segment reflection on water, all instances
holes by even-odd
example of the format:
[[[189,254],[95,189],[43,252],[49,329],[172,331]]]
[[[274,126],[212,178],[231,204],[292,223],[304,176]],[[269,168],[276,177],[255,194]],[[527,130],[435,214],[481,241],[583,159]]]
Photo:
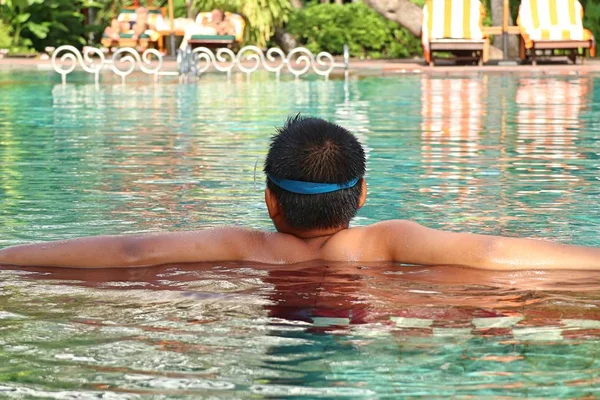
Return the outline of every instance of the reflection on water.
[[[600,280],[594,274],[567,272],[537,273],[529,272],[507,273],[450,268],[397,267],[392,265],[307,264],[288,266],[240,265],[233,264],[172,266],[127,270],[31,270],[27,272],[1,271],[3,293],[0,299],[1,314],[0,391],[8,395],[58,390],[71,393],[158,394],[194,397],[199,394],[220,396],[247,395],[326,397],[377,395],[391,396],[433,393],[440,395],[516,395],[526,393],[536,397],[581,395],[600,390],[598,352],[600,348]]]
[[[438,181],[440,184],[423,187],[420,191],[433,194],[456,193],[456,201],[462,206],[469,202],[477,201],[477,176],[478,153],[481,148],[480,134],[485,116],[486,87],[487,77],[471,78],[431,78],[424,76],[421,80],[421,97],[422,117],[421,136],[422,144],[421,149],[422,161],[425,172],[424,177]]]
[[[517,128],[518,136],[516,150],[519,156],[527,159],[554,160],[558,162],[582,157],[577,151],[576,142],[582,127],[580,118],[582,110],[589,105],[591,92],[590,87],[593,81],[588,77],[578,77],[570,80],[542,79],[523,79],[519,80],[516,98],[516,102],[519,108],[517,115]],[[559,163],[557,167],[567,169],[578,169]],[[554,167],[552,163],[547,167]]]
[[[515,174],[527,185],[515,193],[515,200],[518,208],[534,214],[537,207],[543,207],[545,214],[551,211],[560,212],[568,208],[569,204],[579,201],[575,193],[583,186],[591,184],[584,179],[585,167],[581,160],[585,160],[587,152],[592,149],[585,145],[579,145],[581,133],[585,128],[582,123],[582,114],[589,105],[593,87],[593,79],[584,76],[567,79],[532,79],[528,78],[520,79],[516,96],[518,111],[516,116],[517,132],[515,147],[516,159],[513,164]],[[533,197],[537,200],[533,205],[527,201]]]
[[[600,84],[594,75],[539,76],[535,75],[420,76],[339,81],[276,82],[258,77],[226,83],[207,75],[199,85],[53,85],[46,76],[0,73],[0,246],[85,235],[183,229],[232,224],[272,230],[264,207],[260,169],[254,182],[254,164],[263,160],[270,136],[286,117],[300,112],[327,118],[355,131],[367,148],[369,200],[354,223],[360,225],[390,218],[410,218],[431,227],[517,236],[543,237],[568,242],[599,246]],[[169,266],[126,270],[0,270],[0,398],[195,398],[199,396],[227,398],[323,398],[469,396],[595,397],[599,393],[600,283],[597,274],[568,271],[503,273],[441,268],[313,263],[278,267],[238,264]]]
[[[590,87],[592,80],[586,77],[567,80],[543,79],[520,79],[516,101],[519,107],[517,118],[517,142],[515,150],[520,159],[514,163],[516,171],[528,171],[520,176],[532,182],[541,182],[547,185],[549,181],[560,183],[557,191],[568,192],[570,188],[581,183],[582,179],[572,172],[582,168],[569,161],[584,158],[576,145],[579,133],[582,129],[580,118],[581,110],[589,105]]]

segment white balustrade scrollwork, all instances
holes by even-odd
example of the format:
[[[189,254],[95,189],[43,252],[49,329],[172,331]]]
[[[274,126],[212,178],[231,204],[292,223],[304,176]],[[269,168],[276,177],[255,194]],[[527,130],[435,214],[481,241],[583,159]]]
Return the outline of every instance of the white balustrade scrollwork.
[[[246,74],[247,78],[249,78],[250,74],[256,71],[261,65],[265,66],[265,58],[263,53],[261,49],[255,46],[246,46],[238,51],[236,58],[237,65],[239,70]],[[250,61],[254,62],[250,66],[244,65],[244,61]]]
[[[184,60],[179,60],[181,72],[190,71],[198,75],[205,73],[212,67],[219,72],[227,72],[229,78],[234,67],[245,74],[248,78],[261,67],[270,72],[274,72],[278,80],[282,71],[285,67],[296,79],[312,70],[317,74],[328,79],[332,71],[336,68],[347,68],[347,64],[336,64],[332,55],[325,52],[318,53],[315,57],[308,49],[301,47],[292,50],[286,55],[280,48],[271,48],[267,50],[266,54],[259,48],[255,46],[245,46],[239,50],[237,54],[229,49],[218,49],[216,55],[209,49],[205,47],[199,47],[186,54],[182,53]],[[189,56],[195,65],[189,68]]]
[[[221,72],[226,72],[229,80],[232,70],[235,65],[236,61],[236,57],[235,53],[231,50],[227,48],[218,48],[216,55],[216,61],[214,65],[217,70]]]
[[[95,82],[97,85],[99,81],[99,75],[102,70],[108,63],[102,50],[94,47],[84,47],[83,53],[73,46],[65,45],[57,48],[52,54],[51,63],[54,70],[61,75],[63,85],[66,84],[66,76],[75,70],[78,65],[86,72],[94,74]],[[138,52],[131,48],[121,48],[115,52],[112,58],[112,69],[117,75],[121,76],[122,81],[138,67],[144,74],[153,75],[156,80],[163,66],[163,57],[161,53],[154,49],[148,49],[140,56]],[[127,67],[122,69],[124,63]]]
[[[277,48],[271,48],[267,50],[266,59],[270,62],[275,63],[280,62],[277,64],[271,65],[266,62],[264,64],[265,69],[271,72],[275,72],[277,78],[279,81],[281,71],[286,64],[286,58],[285,54],[281,49]]]
[[[207,71],[210,67],[216,63],[216,59],[214,55],[211,50],[205,47],[198,47],[193,50],[191,54],[194,56],[194,64],[191,69],[198,75],[199,75]]]
[[[66,77],[69,73],[73,72],[78,63],[83,70],[89,73],[93,73],[95,77],[95,83],[99,83],[99,73],[103,67],[105,60],[104,54],[99,49],[91,47],[86,47],[82,55],[76,47],[68,45],[64,45],[54,50],[51,60],[52,68],[61,75],[63,85],[66,84]],[[98,64],[96,64],[91,56],[92,54],[98,56]],[[57,60],[61,52],[60,62],[64,64],[58,64]],[[65,68],[64,62],[70,62],[70,64]]]
[[[298,79],[300,75],[307,73],[311,68],[314,63],[314,58],[311,52],[307,48],[299,47],[292,50],[288,55],[287,62],[288,70]]]
[[[91,47],[84,47],[83,55],[75,46],[64,45],[58,48],[53,52],[51,62],[55,71],[61,75],[63,84],[67,83],[65,77],[79,66],[86,72],[94,74],[96,85],[99,80],[99,75],[103,68],[108,67],[125,82],[127,77],[137,69],[145,74],[153,76],[155,81],[161,76],[180,74],[180,80],[190,75],[201,75],[212,68],[219,72],[225,72],[229,80],[234,69],[238,70],[246,75],[249,80],[251,74],[261,69],[274,73],[279,81],[281,73],[286,69],[297,79],[301,76],[311,71],[327,79],[335,68],[348,69],[347,56],[344,63],[336,63],[332,55],[325,52],[318,53],[316,56],[304,47],[299,47],[290,51],[287,55],[279,48],[271,48],[264,52],[256,46],[245,46],[236,53],[227,48],[220,48],[215,52],[205,47],[199,47],[193,50],[179,51],[177,57],[178,71],[162,72],[163,64],[163,55],[155,49],[147,49],[140,55],[134,48],[121,48],[115,51],[110,61],[105,60],[104,52],[99,49]]]
[[[317,54],[316,59],[312,66],[314,71],[318,74],[325,77],[327,79],[336,66],[335,61],[333,57],[330,53],[325,52],[321,52]],[[326,67],[322,69],[320,67]]]
[[[155,82],[158,78],[158,76],[163,64],[163,57],[161,53],[154,49],[148,49],[144,51],[141,57],[135,49],[129,48],[120,48],[113,54],[112,61],[112,68],[113,72],[121,77],[123,84],[125,81],[126,77],[132,73],[136,68],[137,65],[143,73],[154,76]],[[157,64],[153,69],[151,56],[155,57],[157,61]],[[121,69],[124,63],[128,64],[125,69]]]

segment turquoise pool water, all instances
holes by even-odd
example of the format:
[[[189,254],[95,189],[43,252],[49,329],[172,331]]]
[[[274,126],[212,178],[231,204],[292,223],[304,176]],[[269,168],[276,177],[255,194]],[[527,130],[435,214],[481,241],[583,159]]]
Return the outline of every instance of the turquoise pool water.
[[[600,247],[600,76],[524,74],[418,75],[328,81],[277,82],[265,76],[224,82],[221,76],[208,76],[198,84],[144,83],[91,85],[83,75],[64,88],[57,76],[45,73],[0,71],[0,246],[97,234],[145,232],[236,224],[271,230],[263,201],[263,175],[253,167],[264,158],[270,134],[287,116],[298,112],[327,118],[356,132],[368,151],[369,200],[355,221],[357,226],[391,218],[408,218],[429,226],[449,230],[543,238]],[[571,271],[502,273],[449,268],[313,263],[278,267],[243,264],[200,264],[126,270],[0,270],[0,398],[287,398],[512,397],[566,398],[600,396],[600,274]]]

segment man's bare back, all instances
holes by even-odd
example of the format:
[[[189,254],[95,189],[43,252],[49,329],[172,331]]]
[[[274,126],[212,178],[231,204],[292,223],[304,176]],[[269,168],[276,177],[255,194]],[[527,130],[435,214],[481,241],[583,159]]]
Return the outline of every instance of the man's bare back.
[[[361,145],[352,134],[343,128],[319,119],[295,117],[288,122],[273,139],[265,165],[266,180],[265,205],[277,232],[273,233],[233,227],[184,232],[123,236],[101,236],[64,241],[16,246],[0,250],[0,265],[72,267],[79,268],[128,267],[201,262],[243,261],[274,264],[288,264],[316,260],[355,262],[391,262],[422,265],[447,265],[499,270],[562,269],[600,270],[600,249],[560,244],[546,241],[438,231],[409,221],[390,220],[363,227],[349,228],[350,221],[366,201],[367,195],[365,155]]]
[[[219,228],[196,231],[140,235],[102,236],[55,242],[17,246],[0,250],[0,265],[44,266],[86,268],[117,267],[132,267],[208,261],[216,262],[231,261],[243,261],[272,264],[289,264],[315,260],[354,262],[392,262],[421,265],[449,265],[498,270],[555,269],[600,270],[600,249],[566,245],[545,241],[448,232],[430,229],[409,221],[393,220],[367,226],[344,229],[332,234],[303,239],[286,233],[274,233],[236,228]]]

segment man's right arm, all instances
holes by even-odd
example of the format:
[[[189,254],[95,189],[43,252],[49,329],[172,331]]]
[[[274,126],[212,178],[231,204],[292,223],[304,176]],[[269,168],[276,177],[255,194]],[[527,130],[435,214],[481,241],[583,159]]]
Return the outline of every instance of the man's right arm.
[[[412,222],[396,220],[382,223],[381,228],[385,231],[392,259],[397,262],[424,265],[452,265],[494,270],[525,270],[529,269],[548,270],[553,269],[600,270],[600,248],[594,248],[562,244],[543,240],[525,239],[443,231],[428,228]]]
[[[118,267],[133,267],[177,263],[209,261],[252,260],[251,250],[256,247],[253,242],[260,236],[257,232],[238,228],[218,228],[198,231],[136,235],[106,236],[88,237],[70,240],[29,244],[0,249],[0,265],[35,266],[85,268]]]

